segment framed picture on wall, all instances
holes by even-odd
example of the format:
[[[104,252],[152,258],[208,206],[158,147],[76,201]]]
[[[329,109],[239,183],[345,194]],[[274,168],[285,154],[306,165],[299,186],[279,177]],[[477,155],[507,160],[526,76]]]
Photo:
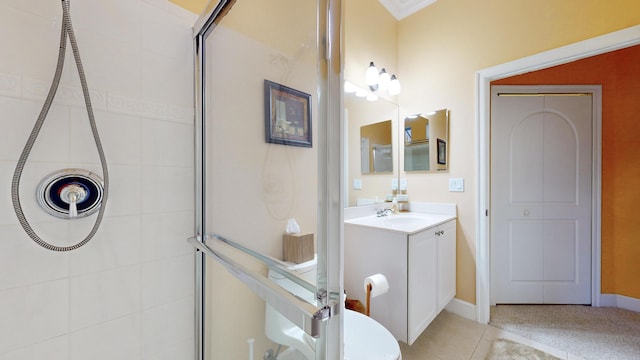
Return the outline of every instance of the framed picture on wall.
[[[437,141],[437,163],[446,165],[447,161],[446,162],[447,157],[446,152],[446,141],[442,139],[438,138]]]
[[[264,80],[265,106],[265,126],[266,142],[271,143],[305,147],[312,147],[311,95],[280,84],[275,83],[268,80]]]

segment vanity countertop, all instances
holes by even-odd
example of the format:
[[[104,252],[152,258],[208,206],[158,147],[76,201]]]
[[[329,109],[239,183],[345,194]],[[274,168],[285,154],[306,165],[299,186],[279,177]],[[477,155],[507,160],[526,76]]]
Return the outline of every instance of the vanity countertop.
[[[412,212],[402,212],[404,213],[393,214],[382,216],[372,215],[354,218],[343,221],[348,224],[364,226],[405,233],[410,235],[441,224],[456,218],[452,215]]]

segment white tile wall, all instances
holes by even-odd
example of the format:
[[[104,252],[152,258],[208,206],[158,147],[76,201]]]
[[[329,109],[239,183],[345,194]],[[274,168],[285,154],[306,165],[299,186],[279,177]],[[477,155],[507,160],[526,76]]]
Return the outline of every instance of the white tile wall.
[[[18,159],[40,111],[40,106],[31,101],[13,98],[0,97],[0,105],[2,109],[2,121],[11,131],[0,131],[0,159],[14,161]],[[69,137],[68,131],[69,111],[67,107],[54,106],[50,109],[48,118],[43,127],[36,143],[29,158],[34,161],[67,161]]]
[[[141,358],[141,332],[140,313],[122,317],[106,322],[71,333],[70,338],[70,360],[112,360],[116,359],[121,360],[132,360]]]
[[[193,341],[189,339],[183,340],[176,343],[168,344],[163,344],[162,348],[163,352],[155,352],[151,354],[143,354],[143,360],[171,360],[180,359],[183,357],[186,359],[194,359],[195,357],[194,347],[192,343]]]
[[[23,347],[14,351],[11,351],[0,356],[0,360],[40,360],[44,359],[51,360],[67,360],[69,357],[68,344],[69,342],[67,334],[62,336],[56,337],[36,344],[32,346]]]
[[[187,310],[194,301],[194,297],[187,297],[167,304],[150,309],[142,314],[142,347],[143,357],[149,357],[167,353],[175,350],[176,346],[183,347],[186,340],[189,340],[189,335],[193,330],[193,318]]]
[[[141,223],[139,214],[130,216],[117,216],[104,218],[99,231],[91,241],[81,248],[69,254],[69,271],[72,276],[108,270],[115,268],[137,264],[142,261],[141,232]],[[87,234],[89,230],[85,230],[73,236],[78,238]],[[166,242],[180,243],[175,237]],[[175,224],[172,219],[166,219],[171,224]],[[89,224],[93,227],[93,220]]]
[[[0,360],[101,360],[192,359],[194,354],[193,333],[193,250],[185,241],[193,232],[194,191],[193,144],[193,70],[191,28],[196,16],[164,0],[71,0],[72,17],[89,86],[97,123],[109,165],[111,185],[105,218],[96,236],[84,247],[69,253],[56,253],[41,248],[28,238],[16,219],[10,197],[10,186],[16,162],[39,113],[49,88],[57,57],[61,12],[60,3],[48,0],[5,0],[0,3],[0,102],[0,277]],[[20,186],[22,206],[34,229],[46,240],[59,245],[66,245],[80,241],[93,225],[96,216],[72,221],[52,218],[37,206],[35,191],[41,179],[54,170],[71,167],[79,167],[102,174],[90,129],[73,58],[68,50],[61,84],[52,108],[25,168]]]
[[[2,1],[2,21],[0,21],[0,32],[7,35],[12,34],[20,34],[20,36],[2,36],[3,51],[0,51],[0,71],[14,75],[18,75],[24,72],[36,77],[46,79],[52,76],[52,68],[56,65],[59,33],[59,26],[52,26],[52,19],[55,15],[51,14],[47,17],[41,17],[14,7]],[[9,51],[4,49],[19,49],[19,51]],[[24,39],[30,39],[26,43]],[[12,0],[16,3],[20,1]],[[29,2],[24,2],[24,6]],[[54,55],[49,54],[53,51]]]
[[[191,228],[194,223],[194,214],[191,210],[184,212],[179,212],[148,214],[142,215],[142,247],[146,250],[140,254],[145,261],[156,260],[181,255],[188,255],[192,253],[192,246],[185,241],[176,242],[175,239],[185,239],[193,235]]]
[[[3,191],[0,191],[0,225],[18,224],[18,221],[14,212],[9,188],[11,184],[13,173],[16,165],[15,161],[0,161],[0,184],[2,184]],[[0,104],[0,109],[3,107]],[[1,229],[0,233],[3,233]]]
[[[171,145],[175,143],[188,143],[194,137],[192,125],[166,121],[144,120],[142,126],[142,162],[146,165],[153,165],[179,167],[190,167],[194,162],[194,149],[189,147],[179,148]]]
[[[65,279],[2,291],[0,298],[0,347],[0,354],[17,349],[25,345],[36,344],[45,340],[62,335],[68,330],[69,299],[69,281]]]
[[[142,289],[142,308],[146,310],[163,304],[194,295],[193,282],[193,271],[191,255],[184,255],[177,257],[144,263],[142,270],[141,280],[145,285]]]
[[[111,164],[109,167],[109,175],[110,181],[109,192],[109,196],[106,213],[110,216],[135,215],[140,214],[141,207],[142,191],[141,175],[142,171],[140,165],[125,165]]]
[[[101,142],[110,164],[127,165],[136,165],[141,163],[141,141],[142,136],[141,125],[141,118],[128,115],[97,111],[95,115]],[[70,161],[80,163],[99,163],[99,159],[91,129],[88,123],[86,111],[80,108],[72,108],[71,113],[71,120],[70,135],[74,140],[70,145]]]
[[[0,95],[5,96],[12,96],[16,97],[20,96],[21,92],[21,80],[20,76],[13,74],[4,74],[0,73]]]
[[[193,210],[193,174],[185,172],[185,168],[174,167],[144,166],[142,170],[142,210],[145,214],[157,212],[168,212],[180,210],[185,211]]]
[[[0,274],[0,297],[3,291],[69,277],[69,254],[53,253],[34,244],[19,224],[0,226],[1,241],[0,242],[0,266],[3,270]],[[56,233],[52,228],[57,228],[58,233],[64,233],[69,228],[62,224],[49,224],[41,227],[51,231],[45,232],[40,231],[41,235]]]
[[[96,34],[82,33],[79,28],[77,36],[83,59],[83,63],[89,87],[93,89],[107,89],[109,93],[119,93],[129,97],[140,97],[140,92],[142,63],[141,58],[142,52],[138,44],[119,40],[102,33]],[[69,73],[65,73],[65,84],[69,81],[76,81],[78,75],[71,71],[71,66]],[[93,61],[88,61],[90,55]],[[87,61],[85,61],[85,54],[87,54]]]
[[[140,308],[140,266],[131,266],[129,267],[122,267],[111,270],[74,277],[70,281],[70,330],[74,331],[113,319],[136,313]]]

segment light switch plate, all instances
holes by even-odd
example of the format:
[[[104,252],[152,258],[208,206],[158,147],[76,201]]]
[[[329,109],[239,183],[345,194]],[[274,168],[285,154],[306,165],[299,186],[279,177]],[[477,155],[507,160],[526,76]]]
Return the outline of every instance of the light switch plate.
[[[449,178],[449,191],[452,192],[464,192],[464,179],[462,178]]]
[[[353,189],[356,190],[361,190],[362,188],[362,183],[361,179],[354,179],[353,182]]]

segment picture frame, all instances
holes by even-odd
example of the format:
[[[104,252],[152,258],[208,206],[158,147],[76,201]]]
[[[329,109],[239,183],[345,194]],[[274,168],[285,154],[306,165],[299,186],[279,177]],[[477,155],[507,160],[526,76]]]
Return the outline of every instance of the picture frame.
[[[442,139],[438,138],[437,139],[437,163],[439,164],[446,165],[447,163],[446,145],[446,141]]]
[[[264,79],[265,128],[265,139],[267,143],[271,143],[312,148],[311,95],[304,92]]]

